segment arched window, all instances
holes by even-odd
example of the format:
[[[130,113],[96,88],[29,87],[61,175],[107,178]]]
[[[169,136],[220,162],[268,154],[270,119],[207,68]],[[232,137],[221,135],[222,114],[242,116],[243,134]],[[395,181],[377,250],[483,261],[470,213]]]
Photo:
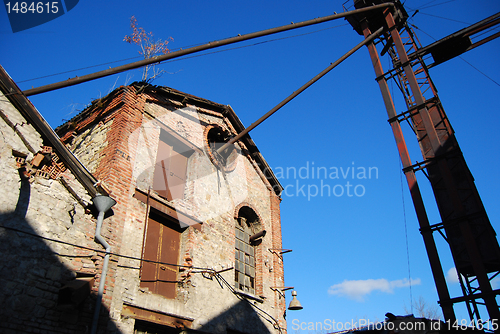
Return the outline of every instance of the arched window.
[[[228,172],[233,171],[236,167],[237,163],[237,159],[240,153],[238,147],[233,144],[228,147],[222,152],[218,152],[218,149],[228,142],[231,137],[230,132],[223,129],[218,125],[211,124],[205,128],[205,150],[210,160],[216,167]]]
[[[255,294],[256,284],[256,246],[258,242],[257,238],[264,235],[261,231],[261,223],[258,216],[253,209],[247,206],[243,206],[239,210],[235,228],[235,286],[238,290],[252,294]]]

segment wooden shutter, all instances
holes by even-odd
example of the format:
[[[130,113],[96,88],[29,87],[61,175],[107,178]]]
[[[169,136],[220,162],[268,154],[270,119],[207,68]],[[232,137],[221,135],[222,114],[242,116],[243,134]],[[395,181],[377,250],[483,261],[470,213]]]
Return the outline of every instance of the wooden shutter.
[[[143,256],[144,260],[154,261],[155,263],[143,261],[141,272],[141,287],[148,288],[151,292],[162,295],[167,298],[176,298],[177,265],[179,256],[180,240],[180,235],[181,231],[178,225],[166,217],[155,213],[152,211],[148,220],[147,233],[144,247]]]
[[[172,146],[161,140],[159,140],[158,148],[155,166],[153,180],[153,190],[157,192],[161,196],[171,201],[171,195],[169,191],[168,183],[168,179],[170,162],[170,157],[172,154]]]
[[[147,228],[147,233],[143,253],[143,259],[147,261],[142,261],[141,274],[141,286],[149,289],[150,291],[155,292],[156,288],[156,277],[158,256],[159,242],[159,237],[161,228],[161,224],[159,223],[151,217],[150,217],[148,221]],[[152,261],[154,262],[147,262]]]
[[[182,152],[176,151],[174,146],[172,157],[170,159],[170,172],[168,176],[168,180],[169,188],[171,193],[172,199],[180,198],[184,198],[184,191],[186,182],[186,178],[187,166],[189,156],[187,156]]]
[[[184,198],[184,192],[186,180],[188,158],[194,152],[164,131],[162,131],[160,137],[153,178],[153,189],[161,196],[170,201],[174,199]]]

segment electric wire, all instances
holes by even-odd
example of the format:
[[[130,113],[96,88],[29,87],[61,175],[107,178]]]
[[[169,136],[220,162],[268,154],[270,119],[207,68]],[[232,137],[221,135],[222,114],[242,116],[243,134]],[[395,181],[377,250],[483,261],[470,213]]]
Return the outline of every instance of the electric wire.
[[[437,4],[429,5],[432,3],[436,1],[437,0],[432,0],[434,1],[431,1],[426,4],[421,5],[418,9],[424,9],[441,5],[452,2],[457,1],[455,0],[451,0],[445,1]]]
[[[111,252],[110,254],[116,257],[119,257],[127,259],[138,260],[144,262],[174,266],[179,267],[186,267],[192,270],[199,270],[197,271],[191,271],[191,273],[200,273],[204,276],[205,273],[209,273],[216,278],[221,286],[220,280],[227,286],[232,293],[240,299],[248,302],[248,300],[237,293],[233,286],[227,282],[223,276],[213,268],[209,268],[190,266],[169,263],[144,259]],[[28,235],[28,236],[38,238],[44,240],[72,246],[77,248],[89,250],[100,253],[106,253],[106,250],[96,249],[91,247],[79,245],[59,240],[38,235],[38,234],[25,231],[18,229],[0,225],[0,228]],[[283,333],[278,321],[268,313],[251,302],[247,303],[271,319],[265,319],[274,325],[278,329],[280,333]],[[60,254],[50,250],[54,253],[60,256],[71,257],[76,257],[80,258],[89,256],[81,255]],[[134,267],[133,269],[140,269]]]
[[[113,61],[108,62],[95,65],[92,65],[80,68],[56,73],[42,76],[30,79],[23,80],[19,81],[16,82],[21,83],[22,83],[41,79],[50,77],[64,74],[78,71],[93,68],[107,65],[121,62],[126,61],[133,60],[138,58],[142,58],[142,56],[135,56],[137,57],[132,57],[119,60]]]
[[[500,83],[499,83],[485,73],[480,70],[460,56],[457,56],[474,69],[491,81],[498,86],[500,86]],[[420,13],[431,16],[447,20],[453,21],[470,25],[470,23],[460,21],[446,18],[430,14],[420,12]],[[435,41],[437,41],[437,39],[432,36],[418,27],[416,25],[412,24],[413,27],[426,35]],[[488,30],[476,36],[474,36],[474,39],[489,32],[500,29],[497,27],[493,27]],[[426,6],[429,4],[435,1],[432,1],[427,4],[424,5],[417,9],[412,9],[408,7],[409,9],[414,10],[415,10],[415,14],[420,9],[424,8],[433,7],[431,6]],[[451,2],[455,0],[451,0],[445,2],[434,5],[433,6],[435,6],[449,2]]]
[[[161,62],[155,64],[163,64],[182,60],[199,57],[229,51],[246,48],[268,43],[270,42],[274,42],[286,39],[298,37],[315,33],[330,29],[337,28],[342,26],[346,26],[348,24],[339,25],[310,32],[296,35],[292,36],[283,37],[265,41],[259,42],[254,43],[249,45],[238,46],[226,49],[221,50],[217,50],[209,52],[182,57]]]
[[[472,64],[463,58],[464,57],[458,56],[459,58],[470,66],[484,76],[490,80],[498,86],[500,87],[500,83],[496,81],[492,78],[490,77],[485,73],[480,70]]]
[[[402,200],[403,214],[404,228],[405,232],[406,250],[407,257],[408,279],[409,287],[410,309],[413,315],[413,307],[412,284],[411,273],[409,248],[408,235],[407,222],[406,215],[404,195],[404,188],[402,174],[403,174],[402,169],[402,163],[399,154],[397,157],[399,168],[398,172],[400,176],[401,192]],[[391,80],[390,83],[391,93],[394,97],[394,89],[393,80]],[[387,58],[389,63],[389,68],[392,64],[390,58]]]
[[[469,23],[462,21],[448,18],[432,14],[426,13],[423,12],[418,9],[415,9],[408,7],[407,8],[415,12],[419,11],[417,12],[420,14],[425,15],[441,19],[450,21],[464,24],[469,25]]]
[[[249,302],[250,305],[259,311],[271,318],[273,320],[265,319],[268,321],[273,324],[280,333],[282,333],[282,329],[277,320],[268,313],[260,308],[256,305],[252,303]],[[221,274],[216,272],[215,276],[223,282],[229,289],[232,293],[236,295],[239,299],[243,300],[248,301],[247,299],[243,297],[239,294],[238,293],[231,284],[229,284],[226,280]]]
[[[427,6],[435,2],[436,1],[438,0],[432,0],[420,6]],[[419,9],[421,9],[420,7]]]
[[[179,267],[187,267],[190,269],[199,271],[192,271],[192,273],[211,273],[223,281],[225,285],[229,288],[231,292],[237,296],[238,298],[246,300],[246,299],[239,295],[236,291],[224,278],[219,272],[212,268],[208,268],[182,265],[144,259],[111,252],[110,254],[116,257],[119,257],[127,259],[138,260],[144,262],[174,266]],[[71,246],[78,248],[92,251],[100,253],[106,253],[106,250],[97,249],[90,247],[76,244],[52,238],[41,236],[35,233],[28,232],[22,230],[1,225],[0,228],[28,235],[28,236],[37,238],[48,241],[54,242]],[[274,321],[270,321],[270,322],[277,325],[281,334],[281,327],[279,327],[279,323],[269,314],[257,306],[251,303],[248,303],[253,307],[270,317]],[[55,252],[52,252],[58,255],[68,257],[89,257],[84,255],[59,254]]]
[[[239,49],[244,48],[256,46],[263,44],[274,42],[282,40],[294,38],[321,32],[327,30],[336,28],[348,25],[347,23],[343,24],[321,29],[305,33],[282,37],[280,38],[276,38],[247,45],[220,50],[194,55],[183,57],[178,58],[162,62],[159,62],[155,64],[163,64],[197,57]],[[69,70],[56,73],[18,81],[18,83],[22,83],[46,78],[60,75],[103,66],[127,61],[136,59],[144,57],[140,56],[136,56],[134,57],[126,58],[119,60],[112,61],[104,63],[83,67],[76,69]],[[194,44],[194,45],[177,48],[170,49],[170,51],[175,51],[193,47],[205,44],[204,43]]]
[[[44,240],[58,243],[66,245],[99,253],[107,253],[106,251],[101,249],[97,249],[90,247],[76,244],[52,238],[45,237],[37,234],[6,226],[0,224],[0,228],[28,235],[32,237],[38,238]],[[144,262],[167,265],[192,269],[214,272],[216,270],[209,268],[197,267],[185,265],[175,264],[157,261],[152,260],[148,260],[136,257],[110,252],[109,254],[113,256],[128,259],[134,260],[138,260]],[[65,254],[61,256],[70,257],[82,257],[82,255],[75,255]]]
[[[429,5],[436,1],[437,0],[434,0],[422,5],[415,9],[413,9],[410,7],[406,6],[406,5],[404,2],[405,8],[406,8],[415,12],[409,17],[411,18],[416,15],[415,14],[419,13],[421,9],[426,9],[428,8],[437,6],[451,2],[457,1],[455,0],[451,0],[445,1],[437,4]],[[426,15],[425,12],[424,15]]]
[[[228,283],[222,275],[212,268],[208,268],[191,266],[182,265],[150,260],[146,260],[141,258],[134,257],[116,253],[109,253],[114,256],[118,257],[135,260],[139,260],[145,262],[157,264],[169,265],[179,267],[189,267],[189,269],[200,270],[201,274],[208,272],[213,273],[213,275],[222,280],[232,293],[242,300],[247,300],[237,293],[233,286]],[[48,241],[59,243],[71,246],[78,248],[83,249],[94,251],[100,253],[106,253],[106,250],[95,249],[91,247],[84,246],[71,243],[56,239],[41,236],[37,234],[10,227],[5,226],[1,225],[0,228],[16,232],[25,234],[30,236]],[[252,303],[248,303],[253,307],[265,314],[273,320],[265,319],[279,327],[278,329],[282,334],[281,328],[277,320],[268,313]],[[58,255],[68,257],[88,257],[83,255],[75,255],[61,254],[55,253]],[[197,271],[192,273],[198,273]]]
[[[409,285],[410,302],[410,306],[411,314],[413,314],[413,308],[412,285],[411,272],[410,259],[409,246],[408,235],[407,220],[406,216],[405,199],[404,192],[403,177],[403,173],[402,171],[398,174],[400,174],[401,193],[402,201],[403,216],[405,231],[406,248],[407,256],[407,261]],[[401,170],[403,169],[403,167],[401,161],[399,161],[399,165]]]
[[[498,32],[500,29],[500,27],[496,26],[494,26],[487,29],[486,29],[480,33],[475,34],[475,35],[470,38],[475,40],[480,38],[481,36],[490,34],[496,31]]]

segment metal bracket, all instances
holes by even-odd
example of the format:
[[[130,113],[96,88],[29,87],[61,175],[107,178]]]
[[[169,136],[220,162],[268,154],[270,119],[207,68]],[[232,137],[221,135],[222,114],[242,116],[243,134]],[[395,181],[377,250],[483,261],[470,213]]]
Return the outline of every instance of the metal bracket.
[[[408,110],[389,119],[388,122],[391,123],[396,121],[401,122],[410,118],[414,115],[418,113],[420,109],[426,108],[429,109],[436,105],[441,105],[440,101],[435,97],[433,97],[428,99],[423,103],[419,105],[414,106],[408,109]]]
[[[282,260],[283,260],[282,254],[288,253],[293,251],[290,249],[283,249],[271,248],[267,250],[271,251],[270,252],[276,255]]]
[[[281,297],[282,295],[284,299],[285,297],[284,291],[292,289],[294,289],[294,287],[270,287],[270,289],[276,292],[280,293]]]

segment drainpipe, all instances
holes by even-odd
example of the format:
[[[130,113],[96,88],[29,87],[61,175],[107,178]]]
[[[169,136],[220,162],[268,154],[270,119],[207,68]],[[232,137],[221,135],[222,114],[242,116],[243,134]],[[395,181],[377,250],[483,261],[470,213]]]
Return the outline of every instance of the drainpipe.
[[[91,334],[95,334],[97,330],[100,309],[103,295],[104,287],[108,269],[109,257],[111,251],[111,247],[101,235],[101,229],[104,217],[105,212],[107,212],[110,208],[116,204],[116,201],[110,197],[98,194],[97,196],[92,199],[93,202],[99,213],[98,215],[95,235],[95,239],[102,245],[104,246],[106,252],[103,265],[95,308],[93,319],[92,323]]]

